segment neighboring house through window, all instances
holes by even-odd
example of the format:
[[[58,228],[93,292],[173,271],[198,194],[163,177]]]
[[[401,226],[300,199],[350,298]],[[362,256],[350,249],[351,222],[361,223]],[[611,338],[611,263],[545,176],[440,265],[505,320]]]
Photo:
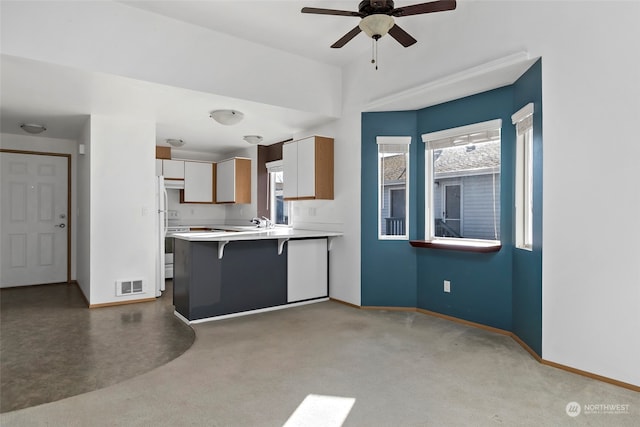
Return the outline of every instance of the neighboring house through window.
[[[287,225],[291,224],[291,202],[284,200],[283,186],[284,178],[282,160],[279,160],[266,163],[268,174],[268,181],[267,185],[269,208],[272,217],[270,219],[276,224],[283,225]]]
[[[380,239],[408,239],[408,201],[409,145],[412,137],[382,137],[377,137],[378,151],[378,234]]]
[[[501,119],[486,122],[425,134],[421,137],[425,143],[426,173],[426,216],[425,220],[426,240],[445,239],[500,241],[500,221]]]

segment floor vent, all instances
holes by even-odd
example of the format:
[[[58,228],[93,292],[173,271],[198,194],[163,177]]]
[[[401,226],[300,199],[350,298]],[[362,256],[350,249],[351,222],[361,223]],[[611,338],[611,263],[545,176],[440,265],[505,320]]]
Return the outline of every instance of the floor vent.
[[[139,279],[140,280],[120,280],[116,281],[116,296],[125,296],[139,294],[143,293],[143,280]]]

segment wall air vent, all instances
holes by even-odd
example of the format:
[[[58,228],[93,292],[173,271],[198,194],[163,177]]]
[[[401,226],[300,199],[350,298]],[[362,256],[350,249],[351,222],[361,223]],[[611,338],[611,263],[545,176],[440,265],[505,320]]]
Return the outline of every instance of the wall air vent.
[[[126,296],[131,295],[140,294],[144,293],[143,288],[143,279],[133,279],[131,280],[116,280],[116,296]]]

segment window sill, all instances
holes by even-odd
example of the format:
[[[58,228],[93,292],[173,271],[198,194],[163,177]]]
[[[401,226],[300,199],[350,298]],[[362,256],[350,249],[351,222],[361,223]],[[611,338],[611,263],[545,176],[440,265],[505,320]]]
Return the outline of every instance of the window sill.
[[[469,252],[484,253],[498,252],[502,246],[500,242],[494,241],[463,241],[441,240],[411,240],[410,242],[411,246],[418,248],[424,248],[439,249],[463,251]]]

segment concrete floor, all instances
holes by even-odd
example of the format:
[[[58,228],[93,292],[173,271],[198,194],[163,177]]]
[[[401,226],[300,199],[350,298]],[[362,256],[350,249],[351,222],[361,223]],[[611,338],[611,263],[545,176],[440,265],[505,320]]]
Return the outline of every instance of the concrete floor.
[[[114,426],[282,426],[308,394],[349,397],[357,399],[343,426],[553,426],[576,425],[603,426],[638,426],[640,419],[640,394],[632,391],[539,364],[510,338],[471,327],[416,313],[359,310],[333,302],[325,302],[290,309],[195,325],[197,340],[183,355],[158,368],[111,386],[51,403],[1,414],[0,423],[3,427],[22,426]],[[621,414],[583,413],[574,418],[566,414],[567,404],[575,401],[582,405],[627,405]]]
[[[177,357],[191,346],[195,338],[193,330],[173,316],[172,296],[170,287],[159,300],[151,302],[93,309],[88,309],[78,287],[74,285],[60,284],[4,289],[0,293],[0,412],[6,412],[54,401],[112,385],[160,366]]]

